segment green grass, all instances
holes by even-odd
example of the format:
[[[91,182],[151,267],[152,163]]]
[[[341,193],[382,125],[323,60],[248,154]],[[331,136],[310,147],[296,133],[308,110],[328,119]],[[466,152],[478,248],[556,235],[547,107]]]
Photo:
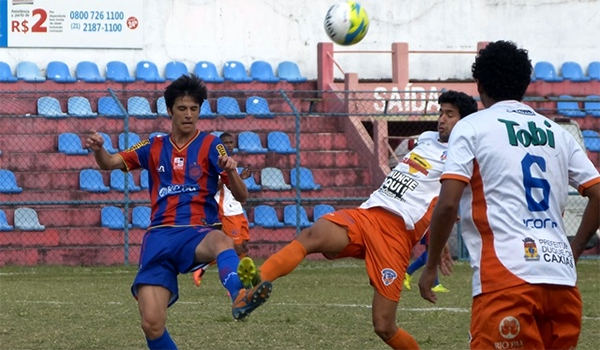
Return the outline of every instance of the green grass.
[[[275,282],[272,298],[246,321],[236,322],[231,317],[231,303],[217,278],[216,268],[207,272],[199,289],[194,286],[189,275],[180,276],[180,299],[169,311],[168,329],[180,349],[389,349],[372,331],[370,306],[373,292],[369,285],[362,261],[340,260],[336,261],[306,261],[290,275]],[[136,271],[133,267],[99,267],[95,268],[71,267],[5,267],[0,269],[0,349],[146,349],[136,304],[128,291]],[[442,282],[452,292],[440,295],[435,306],[420,298],[416,284],[419,272],[413,277],[413,291],[403,291],[398,313],[398,324],[415,336],[422,349],[468,349],[471,268],[466,263],[458,263],[452,276],[442,278]],[[581,261],[578,267],[580,288],[584,302],[584,320],[578,350],[597,349],[600,342],[600,261]]]

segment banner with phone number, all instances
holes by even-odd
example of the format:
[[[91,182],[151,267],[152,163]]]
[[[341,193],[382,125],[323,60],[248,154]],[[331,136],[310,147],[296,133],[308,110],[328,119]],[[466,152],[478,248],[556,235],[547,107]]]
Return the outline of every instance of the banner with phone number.
[[[0,0],[0,47],[63,48],[118,48],[141,49],[143,45],[143,0],[28,0]]]

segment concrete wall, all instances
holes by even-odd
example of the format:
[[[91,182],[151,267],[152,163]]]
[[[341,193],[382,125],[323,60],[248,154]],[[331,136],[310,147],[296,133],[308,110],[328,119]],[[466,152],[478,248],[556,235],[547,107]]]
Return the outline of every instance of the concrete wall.
[[[9,63],[14,68],[19,61],[31,60],[44,69],[49,61],[58,59],[67,62],[73,71],[78,61],[89,60],[97,62],[103,74],[106,62],[117,59],[126,62],[132,72],[137,61],[148,59],[155,62],[162,68],[170,60],[184,61],[191,71],[198,60],[211,60],[221,67],[226,60],[238,60],[249,66],[254,60],[265,60],[274,65],[288,59],[298,62],[304,75],[314,80],[317,75],[316,43],[329,41],[323,29],[323,20],[328,7],[335,1],[307,0],[298,2],[270,0],[146,0],[144,11],[145,23],[144,50],[54,49],[30,49],[16,48],[0,49],[0,60]],[[389,50],[392,42],[408,42],[411,50],[458,50],[475,51],[477,42],[509,39],[528,49],[533,62],[544,60],[550,61],[558,68],[563,61],[578,61],[585,69],[590,61],[600,60],[600,20],[600,0],[360,0],[371,17],[371,27],[364,41],[349,48],[335,46],[340,50]],[[410,79],[435,79],[470,78],[470,67],[474,54],[449,55],[413,54],[410,59]],[[357,72],[360,78],[377,79],[391,79],[391,62],[388,54],[351,54],[336,54],[335,58],[345,72]],[[336,68],[336,77],[343,77],[342,73]]]

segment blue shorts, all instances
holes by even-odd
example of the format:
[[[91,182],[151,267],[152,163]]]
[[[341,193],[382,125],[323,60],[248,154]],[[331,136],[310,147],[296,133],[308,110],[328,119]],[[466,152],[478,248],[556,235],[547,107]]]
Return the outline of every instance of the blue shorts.
[[[132,295],[137,298],[138,286],[143,285],[151,285],[162,286],[172,292],[168,307],[178,300],[178,287],[177,276],[181,273],[186,273],[202,264],[195,261],[195,250],[208,233],[214,230],[214,228],[199,226],[188,226],[186,227],[161,227],[149,230],[145,233],[142,244],[137,274],[131,288]]]

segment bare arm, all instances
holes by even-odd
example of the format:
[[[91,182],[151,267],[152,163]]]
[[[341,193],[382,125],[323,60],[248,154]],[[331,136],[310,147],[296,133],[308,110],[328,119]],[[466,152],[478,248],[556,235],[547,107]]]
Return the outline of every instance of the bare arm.
[[[576,234],[571,242],[571,246],[575,262],[577,262],[584,250],[587,243],[592,237],[598,229],[600,225],[600,184],[596,184],[584,190],[583,195],[589,198],[588,203],[584,211],[581,222]]]
[[[219,156],[218,161],[218,165],[227,173],[229,181],[229,187],[235,199],[241,203],[245,203],[248,197],[248,192],[245,184],[241,178],[237,171],[237,162],[232,158],[228,156]]]
[[[94,156],[97,163],[102,170],[113,170],[115,169],[126,170],[126,167],[121,157],[115,154],[111,155],[103,148],[104,141],[103,137],[99,134],[97,132],[93,131],[91,135],[90,134],[86,140],[86,148],[90,148],[94,152]]]

